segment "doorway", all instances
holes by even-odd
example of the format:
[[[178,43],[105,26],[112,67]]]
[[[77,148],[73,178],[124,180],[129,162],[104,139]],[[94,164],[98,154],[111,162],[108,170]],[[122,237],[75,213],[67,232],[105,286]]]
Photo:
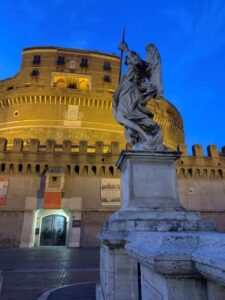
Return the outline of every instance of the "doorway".
[[[42,220],[41,228],[40,241],[40,246],[60,246],[65,245],[66,239],[66,226],[67,222],[66,221],[66,217],[65,217],[61,215],[51,215],[44,217]]]

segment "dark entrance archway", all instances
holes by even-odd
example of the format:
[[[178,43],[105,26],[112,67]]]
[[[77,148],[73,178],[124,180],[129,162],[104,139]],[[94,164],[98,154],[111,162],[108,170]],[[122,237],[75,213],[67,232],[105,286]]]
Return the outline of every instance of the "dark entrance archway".
[[[67,222],[65,217],[60,215],[51,215],[44,217],[42,220],[41,230],[40,241],[40,246],[58,246],[65,245],[66,239],[66,226]]]

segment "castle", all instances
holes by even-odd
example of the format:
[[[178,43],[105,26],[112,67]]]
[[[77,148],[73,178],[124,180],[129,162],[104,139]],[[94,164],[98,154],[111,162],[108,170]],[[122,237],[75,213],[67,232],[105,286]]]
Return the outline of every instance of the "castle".
[[[107,54],[94,51],[50,47],[24,48],[21,69],[14,77],[0,81],[0,234],[0,247],[30,247],[42,245],[66,245],[72,247],[97,247],[99,243],[96,235],[104,222],[112,212],[120,207],[120,174],[114,165],[122,149],[129,148],[125,141],[122,127],[114,121],[112,114],[112,97],[118,82],[120,66],[120,58],[113,54]],[[219,151],[215,145],[207,146],[208,156],[203,156],[202,145],[193,145],[193,156],[187,156],[182,118],[177,109],[165,98],[149,100],[147,107],[154,115],[154,119],[161,127],[165,145],[171,149],[182,151],[182,156],[177,162],[177,172],[180,200],[183,206],[188,210],[201,211],[202,217],[214,220],[219,231],[225,231],[225,146]]]

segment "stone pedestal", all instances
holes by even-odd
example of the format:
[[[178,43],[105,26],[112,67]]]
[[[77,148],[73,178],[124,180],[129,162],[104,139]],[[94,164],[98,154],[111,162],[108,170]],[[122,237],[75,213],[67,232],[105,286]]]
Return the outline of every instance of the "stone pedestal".
[[[178,200],[178,191],[177,186],[175,162],[180,155],[180,153],[174,152],[154,152],[132,151],[123,151],[116,165],[121,171],[122,193],[121,195],[122,199],[121,206],[122,210],[137,209],[142,208],[146,209],[163,210],[167,209],[178,210],[183,210]]]
[[[120,168],[122,174],[121,209],[112,214],[99,235],[101,241],[100,276],[101,280],[96,289],[96,296],[98,300],[135,300],[139,299],[148,300],[158,299],[173,300],[206,299],[207,295],[206,281],[199,273],[192,256],[201,246],[200,239],[214,230],[214,224],[201,220],[199,213],[185,211],[179,203],[178,194],[175,162],[181,153],[175,152],[159,152],[123,151],[117,163],[117,167]]]
[[[198,230],[203,231],[214,230],[213,224],[209,222],[201,220],[199,212],[187,212],[181,205],[179,201],[175,162],[180,156],[180,152],[154,152],[132,151],[123,151],[116,165],[121,171],[121,209],[111,215],[107,224],[107,230],[103,231],[105,236],[106,232],[114,233],[124,231],[128,232],[137,231],[194,231]]]

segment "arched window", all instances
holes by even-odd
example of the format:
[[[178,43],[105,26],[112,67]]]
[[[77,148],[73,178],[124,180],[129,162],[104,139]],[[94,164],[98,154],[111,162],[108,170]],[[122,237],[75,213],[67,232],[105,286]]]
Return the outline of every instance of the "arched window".
[[[223,178],[223,173],[221,169],[218,170],[219,177]]]
[[[4,173],[5,171],[5,163],[2,163],[1,166],[1,172]]]
[[[23,164],[19,164],[18,167],[18,173],[20,173],[21,174],[23,170]]]
[[[80,171],[79,165],[76,165],[74,168],[74,172],[78,175],[79,175],[79,169]]]
[[[95,176],[97,172],[97,170],[96,166],[92,166],[92,171]]]
[[[109,172],[112,177],[114,174],[114,167],[112,166],[109,167]]]
[[[189,168],[188,171],[189,176],[192,177],[193,173],[191,168]]]
[[[38,163],[35,168],[35,171],[38,175],[40,172],[40,165]]]

